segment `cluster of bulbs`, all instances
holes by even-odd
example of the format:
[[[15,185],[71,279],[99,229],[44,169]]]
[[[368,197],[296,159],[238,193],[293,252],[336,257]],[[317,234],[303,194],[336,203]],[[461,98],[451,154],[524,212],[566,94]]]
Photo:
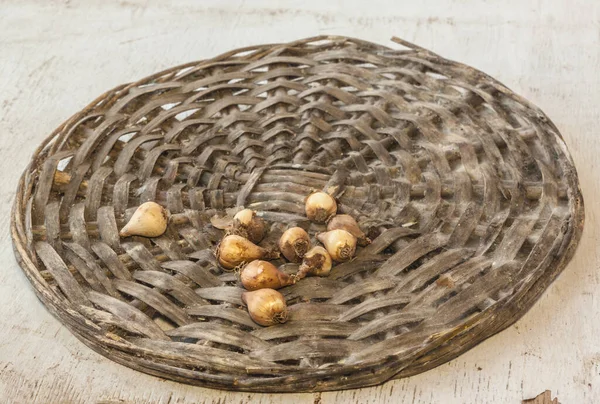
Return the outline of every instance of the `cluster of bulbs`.
[[[316,235],[317,239],[323,246],[312,246],[308,233],[300,227],[293,227],[286,230],[278,241],[278,251],[271,251],[257,245],[265,236],[267,231],[267,224],[252,209],[244,209],[236,213],[231,224],[226,226],[226,234],[215,251],[219,265],[228,270],[240,269],[240,280],[246,291],[242,293],[242,300],[246,305],[251,318],[259,325],[268,326],[286,322],[288,315],[285,299],[277,289],[294,284],[307,276],[328,276],[335,262],[344,262],[350,260],[355,254],[357,245],[366,246],[370,241],[352,216],[344,214],[337,215],[337,203],[332,196],[324,192],[314,192],[306,198],[305,211],[308,219],[317,223],[327,223],[327,231]],[[158,237],[166,231],[168,220],[167,211],[160,205],[154,202],[146,202],[137,209],[119,234],[123,237],[135,235],[149,237]],[[280,254],[291,262],[300,264],[298,271],[290,275],[280,270],[268,260],[278,258]]]

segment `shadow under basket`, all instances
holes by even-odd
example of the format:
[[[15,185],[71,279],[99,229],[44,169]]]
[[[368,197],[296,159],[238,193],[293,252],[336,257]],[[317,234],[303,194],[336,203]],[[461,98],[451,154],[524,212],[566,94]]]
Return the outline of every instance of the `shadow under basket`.
[[[420,373],[446,362],[513,323],[526,312],[572,257],[583,229],[584,209],[575,168],[560,134],[543,112],[487,75],[394,37],[398,50],[347,37],[323,36],[293,42],[240,48],[214,58],[175,67],[105,93],[58,128],[39,146],[18,185],[11,226],[16,256],[43,303],[86,345],[118,363],[156,376],[211,388],[263,392],[300,392],[358,388]],[[335,266],[327,278],[310,277],[281,290],[289,306],[289,322],[266,328],[253,323],[241,301],[242,289],[235,274],[219,268],[213,251],[224,233],[211,225],[211,217],[245,207],[255,210],[271,226],[263,246],[272,246],[286,226],[301,225],[313,237],[325,227],[306,221],[303,199],[313,190],[323,190],[337,197],[340,212],[353,215],[374,242],[358,249],[354,260]],[[171,213],[167,232],[158,238],[120,237],[118,233],[137,206],[150,199],[164,205]]]

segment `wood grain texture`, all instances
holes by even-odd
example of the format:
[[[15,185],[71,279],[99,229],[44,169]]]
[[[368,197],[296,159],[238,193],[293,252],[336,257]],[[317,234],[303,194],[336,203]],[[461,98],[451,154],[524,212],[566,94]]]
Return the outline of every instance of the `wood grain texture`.
[[[85,7],[75,3],[3,2],[0,22],[3,33],[0,45],[6,57],[0,63],[2,154],[5,223],[18,176],[33,149],[49,131],[104,90],[164,68],[248,44],[266,42],[275,35],[282,41],[322,32],[353,35],[385,44],[391,33],[411,39],[450,58],[460,60],[488,72],[540,106],[560,128],[575,160],[587,205],[587,224],[578,254],[566,270],[521,322],[448,364],[414,378],[388,383],[383,387],[320,395],[321,402],[513,402],[552,387],[564,402],[591,402],[597,397],[599,348],[593,336],[598,334],[598,248],[596,228],[598,224],[596,142],[598,40],[598,4],[582,1],[567,5],[555,0],[541,9],[512,1],[489,7],[470,2],[431,1],[400,6],[391,2],[367,9],[362,3],[345,2],[347,11],[336,14],[336,3],[307,2],[299,8],[277,9],[274,2],[260,1],[251,4],[207,2],[201,10],[184,1],[176,7],[151,7],[138,3],[112,3],[88,2]],[[141,402],[230,402],[314,402],[313,395],[272,396],[225,393],[164,382],[108,362],[79,343],[40,306],[13,259],[8,233],[4,234],[2,255],[9,264],[0,275],[2,308],[12,315],[0,329],[0,390],[8,401],[25,402],[93,402],[99,400]],[[166,50],[158,56],[151,54],[155,46]],[[558,362],[562,365],[559,371],[549,365]],[[67,98],[63,89],[71,89]]]

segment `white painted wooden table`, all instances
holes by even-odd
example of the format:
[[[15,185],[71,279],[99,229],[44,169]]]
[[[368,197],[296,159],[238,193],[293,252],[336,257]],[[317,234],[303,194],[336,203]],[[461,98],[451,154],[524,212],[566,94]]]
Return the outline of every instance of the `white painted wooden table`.
[[[272,0],[233,1],[227,0],[167,2],[84,0],[0,0],[0,229],[0,357],[0,402],[26,403],[314,403],[517,403],[550,388],[563,404],[600,403],[600,267],[600,4],[597,0],[503,1],[461,0],[417,1],[311,0],[287,2]],[[269,395],[221,392],[164,381],[115,364],[84,346],[44,309],[14,259],[9,232],[9,216],[18,178],[35,148],[48,133],[98,95],[119,84],[140,78],[167,67],[211,56],[234,48],[259,43],[291,40],[325,33],[342,34],[387,44],[392,35],[400,36],[448,57],[481,69],[540,106],[562,131],[578,169],[586,205],[586,226],[579,250],[572,262],[522,321],[460,357],[427,373],[372,388],[323,394]]]

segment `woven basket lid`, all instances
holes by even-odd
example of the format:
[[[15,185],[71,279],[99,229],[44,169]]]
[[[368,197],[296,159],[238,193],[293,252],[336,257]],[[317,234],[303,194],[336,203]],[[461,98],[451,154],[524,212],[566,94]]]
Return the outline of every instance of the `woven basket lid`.
[[[42,143],[19,182],[11,229],[17,258],[45,306],[88,346],[117,362],[148,373],[188,383],[224,389],[270,392],[318,391],[362,387],[422,372],[453,358],[511,324],[524,314],[572,257],[583,227],[583,203],[574,166],[558,130],[540,110],[482,72],[397,39],[402,51],[351,38],[329,36],[235,50],[212,59],[179,66],[107,92],[62,125]],[[317,188],[335,195],[341,212],[353,215],[374,241],[350,262],[335,266],[328,278],[310,277],[281,290],[289,305],[290,319],[286,324],[263,328],[252,322],[240,299],[241,290],[235,275],[218,267],[212,250],[224,233],[211,225],[211,217],[243,206],[254,209],[272,226],[264,245],[271,245],[288,225],[299,225],[313,236],[325,227],[308,222],[304,215],[304,197]],[[119,237],[118,232],[140,203],[151,200],[166,206],[171,214],[167,232],[159,238]]]

